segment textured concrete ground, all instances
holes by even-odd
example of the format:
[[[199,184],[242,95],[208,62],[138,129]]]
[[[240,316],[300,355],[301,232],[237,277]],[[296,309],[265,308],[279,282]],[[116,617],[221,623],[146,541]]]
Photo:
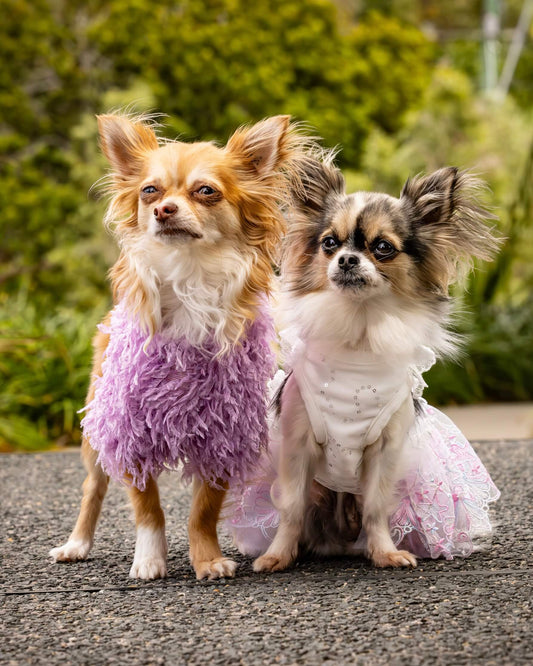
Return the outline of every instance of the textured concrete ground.
[[[302,562],[290,571],[275,575],[255,575],[249,559],[236,556],[240,564],[235,580],[197,583],[187,561],[186,519],[190,492],[179,485],[175,476],[166,475],[161,482],[170,546],[169,579],[143,583],[127,578],[134,547],[134,533],[124,492],[114,485],[109,492],[90,561],[73,564],[53,564],[46,559],[49,548],[64,542],[76,517],[83,474],[77,451],[36,455],[7,455],[0,457],[1,518],[0,547],[0,663],[11,664],[323,664],[533,664],[531,609],[533,570],[530,559],[533,530],[533,440],[483,443],[475,446],[503,494],[492,513],[498,527],[491,552],[464,560],[424,562],[414,571],[375,570],[363,560],[334,559]],[[224,551],[236,555],[226,538]]]

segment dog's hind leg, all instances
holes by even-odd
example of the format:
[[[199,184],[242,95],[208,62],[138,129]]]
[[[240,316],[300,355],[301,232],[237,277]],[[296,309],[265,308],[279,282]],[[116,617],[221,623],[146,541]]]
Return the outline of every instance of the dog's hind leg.
[[[150,477],[146,484],[145,490],[142,491],[134,487],[130,487],[129,494],[135,512],[136,530],[136,543],[134,560],[129,574],[131,578],[138,578],[147,580],[166,577],[167,573],[167,544],[165,532],[165,520],[163,511],[160,504],[159,492],[156,480]]]
[[[188,528],[189,532],[190,553],[190,560],[199,581],[204,578],[213,579],[234,576],[237,565],[233,560],[224,557],[220,549],[217,534],[217,525],[222,505],[226,491],[222,489],[216,489],[200,479],[194,478],[193,483],[193,496]]]
[[[93,545],[95,529],[100,513],[103,500],[107,491],[109,478],[97,462],[97,453],[91,447],[88,441],[84,439],[82,446],[82,457],[87,472],[87,476],[83,484],[83,494],[80,511],[76,524],[67,542],[62,546],[54,548],[48,553],[55,562],[66,562],[82,560],[86,559]]]

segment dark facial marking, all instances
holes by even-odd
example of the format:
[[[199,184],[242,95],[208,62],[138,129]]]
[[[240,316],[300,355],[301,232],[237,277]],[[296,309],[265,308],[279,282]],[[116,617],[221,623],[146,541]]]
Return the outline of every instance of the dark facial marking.
[[[351,243],[356,250],[363,251],[366,249],[366,240],[364,232],[362,231],[359,218],[361,217],[358,215],[357,225],[354,230],[351,236]]]
[[[422,259],[424,251],[423,244],[414,232],[404,239],[403,244],[403,252],[412,257],[418,262]]]

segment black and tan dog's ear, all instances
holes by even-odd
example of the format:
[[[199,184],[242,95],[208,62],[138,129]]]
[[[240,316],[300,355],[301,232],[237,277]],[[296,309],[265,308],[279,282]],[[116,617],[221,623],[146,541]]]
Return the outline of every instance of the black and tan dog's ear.
[[[476,257],[488,260],[492,258],[500,244],[488,222],[496,219],[494,215],[480,203],[479,195],[485,187],[484,183],[465,171],[461,171],[456,167],[445,167],[427,176],[410,179],[404,185],[400,198],[406,214],[411,221],[414,232],[422,244],[429,252],[436,251],[443,253],[451,258],[467,258]]]
[[[332,197],[345,196],[345,181],[341,172],[334,164],[335,151],[325,152],[310,154],[303,159],[299,165],[298,177],[293,184],[292,193],[292,204],[301,211],[308,214],[320,214],[327,208]]]
[[[401,192],[400,198],[411,204],[412,218],[419,224],[434,224],[445,223],[453,211],[455,194],[460,178],[460,173],[458,167],[446,167],[427,176],[411,178],[407,180]]]

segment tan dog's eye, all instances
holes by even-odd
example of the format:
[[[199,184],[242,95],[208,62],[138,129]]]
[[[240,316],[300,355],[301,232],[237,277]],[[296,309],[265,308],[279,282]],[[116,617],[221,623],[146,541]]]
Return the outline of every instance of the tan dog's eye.
[[[197,193],[204,196],[209,196],[215,194],[216,192],[212,187],[205,185],[197,189]]]
[[[380,240],[373,248],[373,253],[375,257],[379,260],[387,258],[390,258],[397,253],[396,248],[389,242],[384,240]]]
[[[147,194],[152,194],[157,192],[158,191],[156,187],[152,185],[145,186],[147,187],[142,188],[142,193]]]

